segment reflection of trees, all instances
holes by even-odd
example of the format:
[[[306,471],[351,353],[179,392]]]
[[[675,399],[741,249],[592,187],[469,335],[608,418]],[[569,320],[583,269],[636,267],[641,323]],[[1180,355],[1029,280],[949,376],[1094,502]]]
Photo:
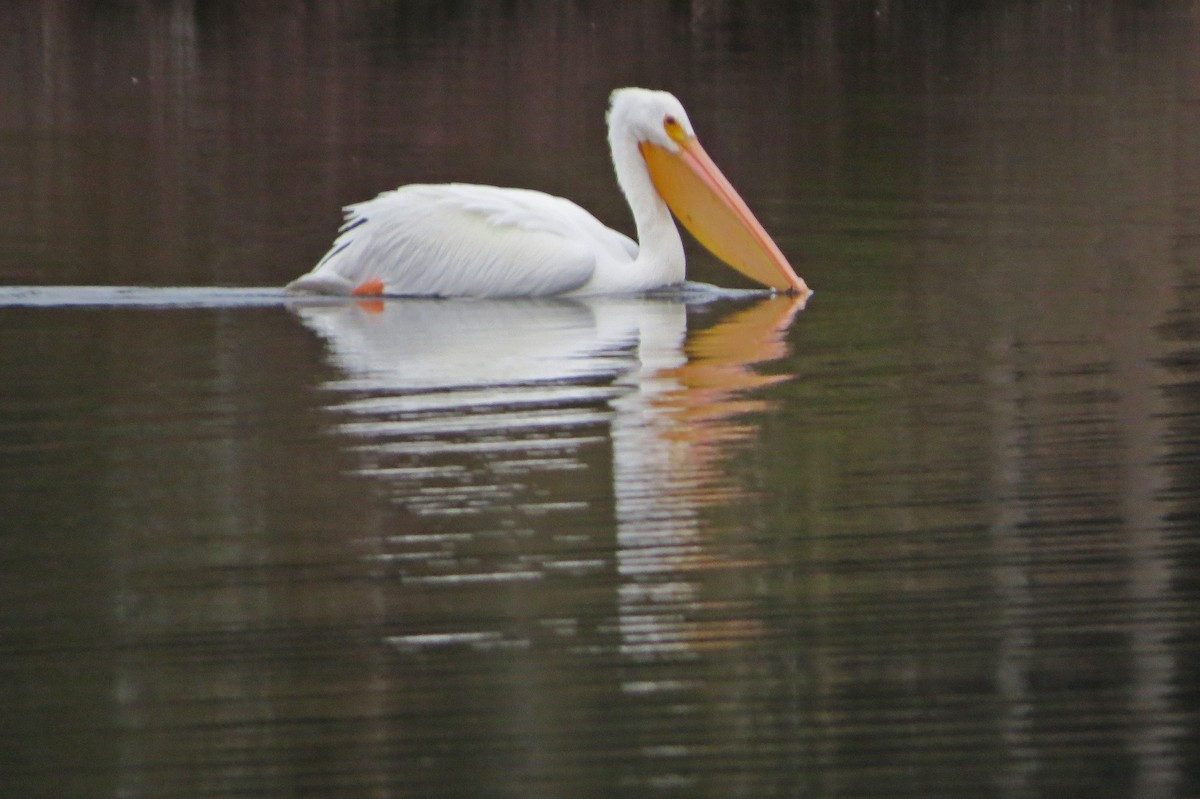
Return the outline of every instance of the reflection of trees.
[[[1021,12],[957,12],[950,20],[957,48],[932,47],[927,72],[896,105],[847,115],[873,125],[863,147],[876,152],[883,142],[911,148],[903,164],[880,158],[865,200],[838,210],[847,231],[829,233],[830,249],[858,268],[828,273],[822,309],[843,326],[830,334],[808,324],[805,368],[787,392],[809,410],[802,448],[789,437],[770,461],[808,470],[807,486],[821,485],[814,519],[828,534],[808,541],[801,595],[823,622],[796,631],[819,637],[816,662],[831,710],[847,721],[867,707],[928,708],[923,698],[974,685],[997,698],[994,717],[969,718],[979,705],[940,708],[937,726],[954,728],[975,754],[992,746],[1006,792],[1017,796],[1048,778],[1103,789],[1093,761],[1106,752],[1129,776],[1129,794],[1169,795],[1187,774],[1177,719],[1187,703],[1176,695],[1191,654],[1177,642],[1187,621],[1170,607],[1186,601],[1178,586],[1187,562],[1172,539],[1175,509],[1173,464],[1186,448],[1172,428],[1191,411],[1170,369],[1188,344],[1163,342],[1189,305],[1198,197],[1197,50],[1172,44],[1163,17],[1107,7],[1088,22]],[[903,722],[875,729],[871,744],[903,761],[919,755],[903,743]],[[955,773],[966,783],[995,778],[964,764]],[[1134,31],[1164,47],[1158,56],[1135,44]],[[869,595],[897,597],[870,603],[870,622],[859,602]],[[863,169],[868,153],[853,153],[849,160]],[[862,752],[863,741],[852,740],[843,754]],[[767,431],[764,442],[783,440],[782,430]],[[1073,757],[1061,740],[1087,751]],[[996,657],[974,659],[993,646]]]
[[[0,6],[0,29],[11,31],[0,67],[0,129],[17,135],[1,144],[8,178],[0,187],[0,227],[29,233],[5,268],[19,283],[278,284],[294,276],[322,252],[336,226],[338,206],[403,182],[452,179],[535,187],[574,197],[611,224],[628,227],[626,212],[612,181],[601,118],[607,92],[617,85],[648,83],[679,91],[719,159],[774,231],[813,217],[811,205],[850,204],[881,189],[903,190],[913,173],[911,138],[923,120],[893,120],[885,99],[925,94],[935,103],[946,88],[939,75],[956,75],[1011,54],[988,44],[1021,35],[1031,71],[1068,52],[1067,78],[1086,78],[1110,49],[1126,46],[1141,17],[1118,3],[1090,13],[1085,37],[1070,6],[1045,0],[1005,14],[1006,5],[891,2],[600,4],[382,3],[363,1],[336,3],[19,3]],[[887,154],[862,173],[866,149],[881,144]],[[760,136],[767,115],[771,136]],[[865,86],[868,100],[853,100]]]

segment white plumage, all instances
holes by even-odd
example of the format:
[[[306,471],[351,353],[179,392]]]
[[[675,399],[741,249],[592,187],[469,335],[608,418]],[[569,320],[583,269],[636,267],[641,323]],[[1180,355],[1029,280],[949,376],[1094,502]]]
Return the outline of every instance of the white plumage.
[[[607,227],[575,203],[537,191],[468,184],[408,185],[345,208],[345,221],[333,246],[311,272],[290,283],[288,291],[339,295],[450,296],[488,297],[631,293],[679,283],[684,279],[684,250],[670,210],[647,164],[644,147],[650,144],[683,158],[689,143],[700,149],[681,103],[669,93],[630,88],[614,91],[608,116],[609,140],[618,180],[633,212],[640,244]]]
[[[370,279],[382,279],[386,294],[417,296],[545,296],[568,293],[585,285],[595,270],[598,259],[630,262],[636,257],[638,246],[629,238],[600,224],[595,218],[570,201],[535,191],[466,184],[409,185],[346,208],[346,221],[334,245],[313,271],[288,288],[346,295]]]

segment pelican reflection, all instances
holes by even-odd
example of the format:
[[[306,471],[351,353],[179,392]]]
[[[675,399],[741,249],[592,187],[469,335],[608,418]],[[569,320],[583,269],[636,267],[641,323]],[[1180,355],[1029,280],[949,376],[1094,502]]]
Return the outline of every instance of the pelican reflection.
[[[496,645],[528,645],[540,635],[619,635],[619,651],[635,657],[665,655],[738,642],[758,635],[752,615],[714,618],[697,576],[713,569],[744,567],[735,554],[705,538],[704,509],[744,501],[747,490],[720,466],[730,447],[758,430],[751,413],[768,409],[770,402],[754,391],[789,377],[757,369],[788,354],[784,335],[803,302],[789,296],[691,305],[676,298],[616,297],[536,300],[403,300],[294,305],[297,316],[324,339],[340,375],[327,384],[336,428],[355,452],[359,471],[381,487],[399,511],[379,537],[378,559],[411,591],[446,585],[485,586],[513,582],[594,579],[607,586],[607,609],[597,607],[594,593],[550,591],[534,625],[498,622],[491,612],[491,629],[412,628],[393,643],[406,648],[483,641]]]

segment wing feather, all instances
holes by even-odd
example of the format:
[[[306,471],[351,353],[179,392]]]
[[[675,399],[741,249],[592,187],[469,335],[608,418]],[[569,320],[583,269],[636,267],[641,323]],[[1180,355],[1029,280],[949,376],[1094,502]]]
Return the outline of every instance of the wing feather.
[[[536,191],[459,184],[406,186],[345,208],[345,221],[332,247],[312,271],[287,286],[292,291],[347,294],[368,281],[381,280],[385,294],[415,296],[544,296],[565,293],[584,285],[596,270],[598,259],[632,260],[638,250],[635,242],[605,226],[573,202]]]

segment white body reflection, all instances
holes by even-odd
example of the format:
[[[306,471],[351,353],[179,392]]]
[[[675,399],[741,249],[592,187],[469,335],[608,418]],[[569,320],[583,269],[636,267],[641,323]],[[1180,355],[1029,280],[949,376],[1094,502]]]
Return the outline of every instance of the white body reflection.
[[[678,299],[624,298],[531,301],[406,300],[295,306],[300,319],[324,338],[343,377],[327,385],[337,393],[338,429],[352,441],[364,474],[376,478],[403,512],[395,529],[383,530],[378,557],[411,590],[433,586],[491,584],[594,576],[608,586],[608,609],[575,606],[577,590],[548,600],[532,614],[538,622],[490,628],[412,628],[392,642],[404,650],[450,645],[527,647],[538,634],[573,635],[584,629],[617,632],[622,655],[636,659],[684,656],[697,648],[736,644],[756,634],[744,616],[705,596],[700,576],[713,570],[745,567],[727,547],[706,544],[700,512],[709,505],[734,503],[744,491],[718,465],[729,445],[755,432],[741,417],[764,406],[745,392],[783,378],[757,373],[752,365],[784,356],[783,335],[801,304],[786,296],[708,306],[716,322],[697,332],[688,330],[688,307]],[[635,679],[630,690],[647,691],[646,681]]]

